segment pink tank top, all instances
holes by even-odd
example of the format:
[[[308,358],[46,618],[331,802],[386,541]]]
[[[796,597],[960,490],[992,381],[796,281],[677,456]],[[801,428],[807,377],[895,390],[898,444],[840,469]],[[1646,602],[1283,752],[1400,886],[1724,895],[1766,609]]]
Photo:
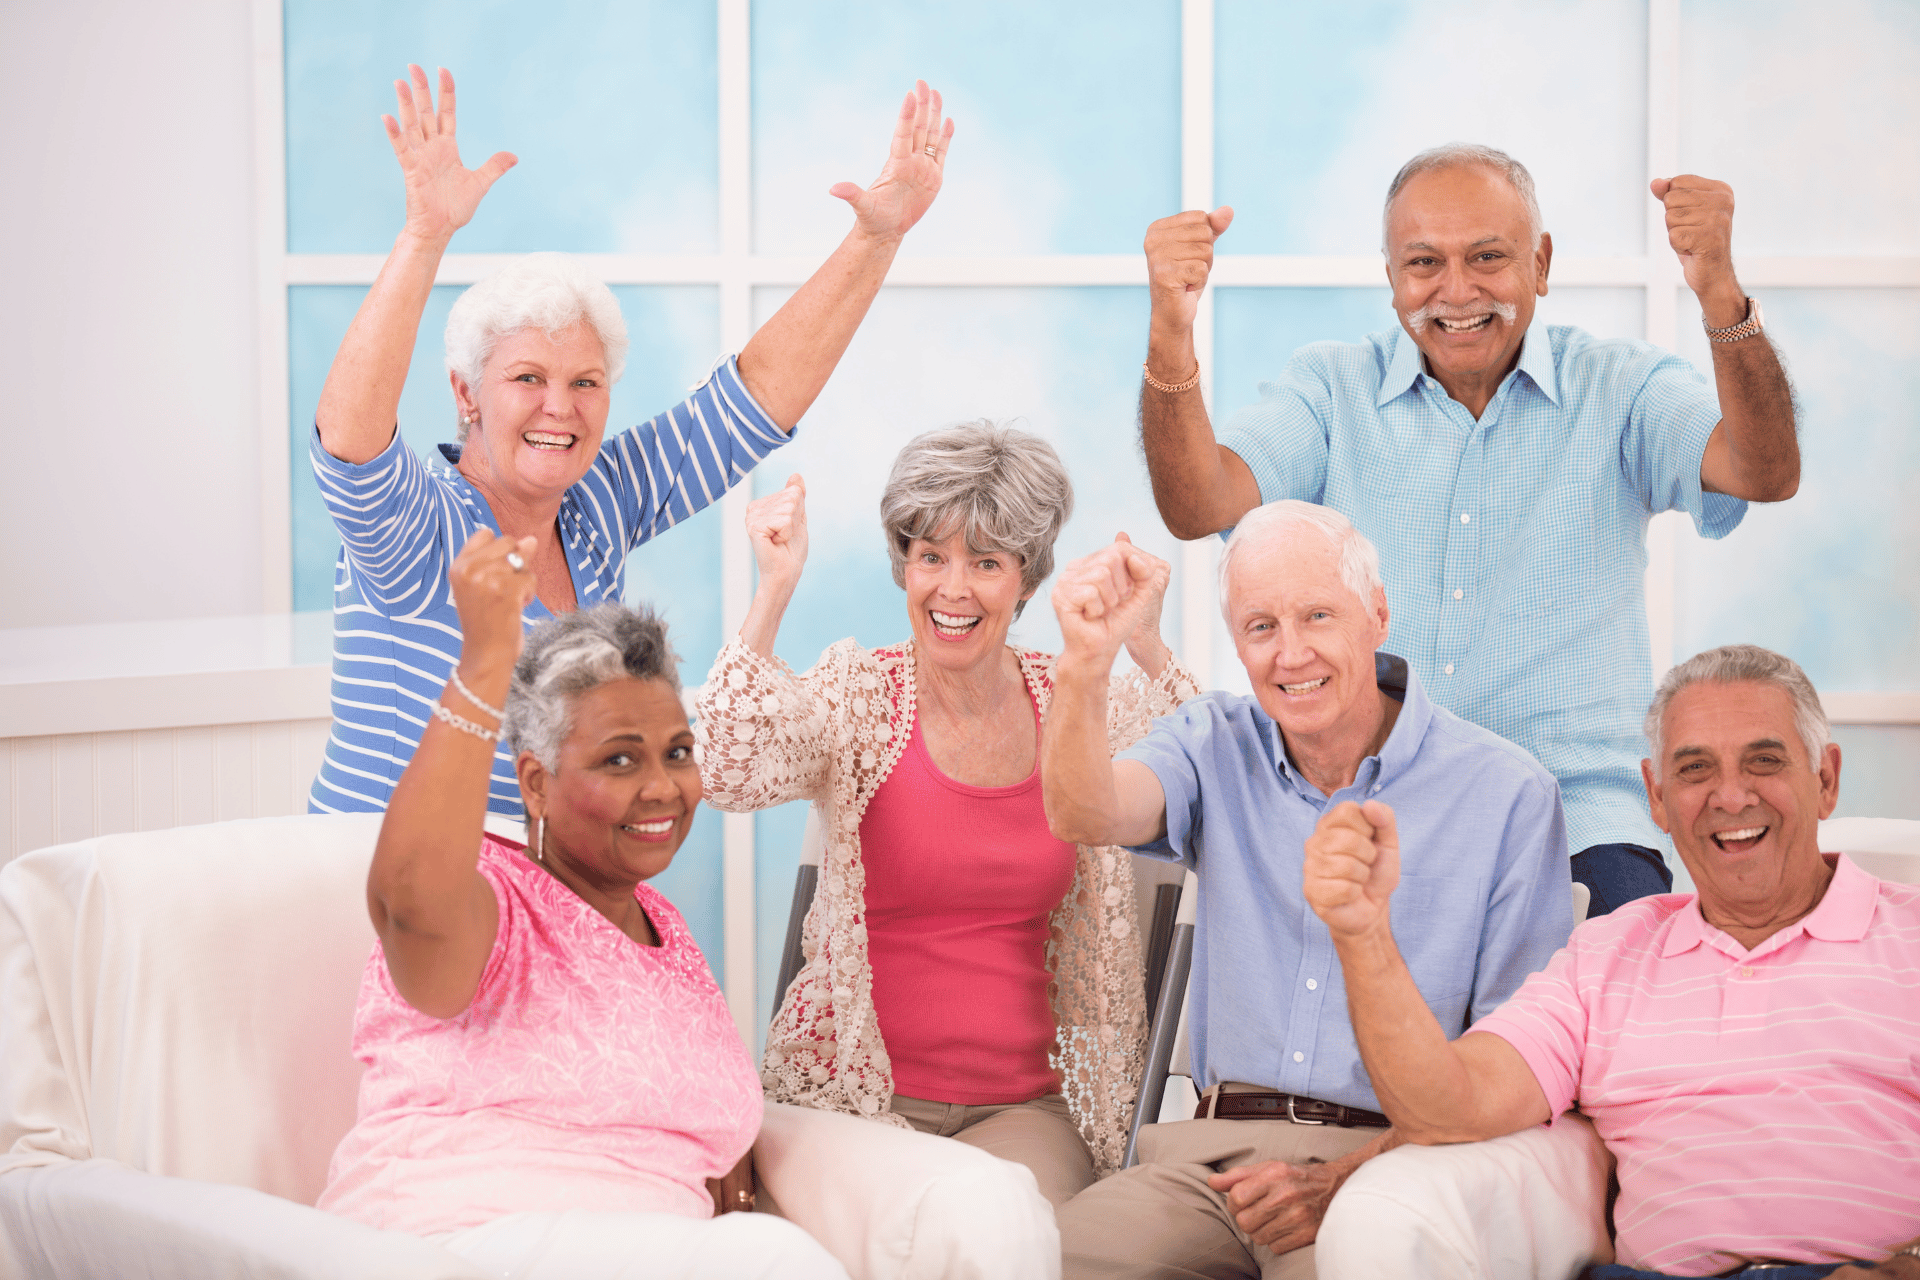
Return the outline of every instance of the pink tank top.
[[[705,1219],[713,1210],[704,1182],[729,1170],[754,1141],[763,1111],[760,1083],[711,973],[680,915],[657,891],[642,883],[635,893],[662,941],[658,948],[640,946],[511,844],[487,836],[477,864],[499,903],[497,938],[473,1002],[459,1017],[443,1020],[415,1011],[395,991],[378,943],[367,965],[356,1013],[353,1052],[367,1067],[360,1086],[358,1122],[337,1147],[318,1207],[377,1227],[425,1235],[461,1229],[514,1212],[566,1210],[664,1212]]]
[[[1022,783],[994,789],[963,784],[944,775],[930,759],[917,721],[901,758],[873,796],[861,821],[867,935],[876,1013],[899,1095],[971,1105],[1022,1102],[1060,1090],[1047,1058],[1057,1032],[1047,992],[1050,976],[1044,964],[1050,916],[1073,883],[1077,848],[1049,833],[1038,768]]]

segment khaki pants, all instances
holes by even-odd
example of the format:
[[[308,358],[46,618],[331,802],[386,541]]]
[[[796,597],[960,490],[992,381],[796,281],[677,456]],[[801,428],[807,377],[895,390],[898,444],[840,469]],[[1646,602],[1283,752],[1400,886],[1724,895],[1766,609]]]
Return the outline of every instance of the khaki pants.
[[[1021,1163],[1032,1171],[1040,1192],[1057,1209],[1095,1181],[1091,1155],[1073,1120],[1063,1096],[1049,1095],[1025,1103],[973,1106],[894,1096],[890,1108],[920,1132],[954,1138],[1005,1160]]]
[[[1063,1280],[1127,1277],[1208,1280],[1257,1276],[1265,1280],[1311,1280],[1315,1275],[1312,1245],[1278,1255],[1252,1242],[1235,1221],[1224,1194],[1209,1187],[1207,1177],[1231,1168],[1274,1160],[1298,1163],[1339,1158],[1379,1136],[1383,1129],[1301,1125],[1281,1120],[1196,1120],[1143,1126],[1138,1139],[1139,1164],[1093,1186],[1056,1212],[1063,1246]]]

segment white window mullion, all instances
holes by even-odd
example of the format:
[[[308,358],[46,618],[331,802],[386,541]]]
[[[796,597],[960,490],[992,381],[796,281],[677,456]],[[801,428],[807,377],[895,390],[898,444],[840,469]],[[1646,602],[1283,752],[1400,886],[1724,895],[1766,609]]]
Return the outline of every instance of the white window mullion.
[[[720,224],[719,303],[722,349],[738,353],[752,333],[751,214],[751,79],[750,0],[720,0],[718,7],[718,203]],[[739,1033],[750,1047],[756,1044],[755,820],[752,814],[726,814],[723,819],[723,948],[725,997]],[[750,480],[729,490],[721,502],[722,539],[723,636],[735,634],[743,623],[752,594],[753,551],[744,529],[745,508],[751,497]]]
[[[1646,180],[1673,177],[1679,170],[1679,64],[1680,22],[1679,0],[1649,0],[1648,13]],[[1677,549],[1684,515],[1666,512],[1650,521],[1647,538],[1647,566],[1644,585],[1653,675],[1657,681],[1675,661],[1677,610]],[[1682,279],[1677,260],[1669,248],[1663,205],[1649,194],[1646,203],[1645,338],[1649,342],[1673,351],[1678,340],[1678,292]]]
[[[1214,137],[1214,0],[1182,0],[1181,203],[1184,210],[1213,208]],[[1215,628],[1220,625],[1215,577],[1218,541],[1207,537],[1183,544],[1181,552],[1181,658],[1202,689],[1213,686],[1212,655]],[[1195,317],[1194,340],[1203,396],[1214,392],[1214,287],[1203,292]]]

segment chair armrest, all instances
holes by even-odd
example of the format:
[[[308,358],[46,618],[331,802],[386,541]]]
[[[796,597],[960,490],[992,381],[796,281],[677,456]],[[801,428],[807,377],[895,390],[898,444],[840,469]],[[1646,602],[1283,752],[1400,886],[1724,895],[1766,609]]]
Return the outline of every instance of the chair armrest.
[[[804,1228],[845,1266],[854,1280],[1058,1280],[1062,1255],[1051,1206],[1040,1194],[1030,1170],[963,1143],[840,1114],[769,1102],[753,1153],[762,1189],[775,1203],[762,1205]]]
[[[137,1276],[159,1280],[474,1280],[487,1274],[426,1239],[371,1227],[246,1187],[145,1174],[113,1160],[95,1159],[15,1170],[0,1177],[0,1274],[56,1277]]]
[[[1605,1220],[1605,1201],[1613,1161],[1587,1119],[1568,1112],[1546,1127],[1537,1127],[1485,1142],[1437,1146],[1404,1145],[1361,1165],[1331,1202],[1316,1243],[1316,1262],[1322,1274],[1338,1276],[1388,1275],[1426,1280],[1569,1280],[1588,1264],[1611,1262],[1614,1255]]]

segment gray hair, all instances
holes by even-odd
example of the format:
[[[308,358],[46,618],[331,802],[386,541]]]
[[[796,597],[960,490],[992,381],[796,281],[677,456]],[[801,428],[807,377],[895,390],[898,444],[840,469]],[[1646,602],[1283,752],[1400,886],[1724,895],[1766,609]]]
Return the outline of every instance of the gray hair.
[[[517,751],[529,751],[549,770],[556,770],[561,746],[571,728],[573,700],[601,685],[625,678],[665,681],[677,695],[680,689],[676,656],[669,643],[666,626],[651,609],[607,602],[589,608],[558,615],[534,628],[515,667],[505,707],[503,731]]]
[[[1662,777],[1665,760],[1664,713],[1675,696],[1687,687],[1704,682],[1724,684],[1752,682],[1770,685],[1786,692],[1792,703],[1796,730],[1806,750],[1810,766],[1816,773],[1820,769],[1822,752],[1831,739],[1829,722],[1818,694],[1803,670],[1792,660],[1776,652],[1751,644],[1736,644],[1705,651],[1670,669],[1661,681],[1647,713],[1643,728],[1651,747],[1654,777]]]
[[[621,378],[629,345],[623,317],[612,291],[573,256],[555,252],[539,252],[522,257],[470,287],[452,304],[444,338],[446,367],[472,387],[479,387],[487,360],[502,337],[524,330],[537,328],[552,337],[582,320],[594,330],[603,345],[609,386]],[[463,419],[458,425],[458,439],[464,444],[469,426]]]
[[[904,587],[907,549],[914,538],[933,540],[961,531],[970,553],[1005,552],[1021,556],[1021,596],[1029,596],[1053,571],[1053,544],[1073,508],[1072,485],[1055,449],[1039,436],[985,419],[921,434],[898,453],[881,499],[880,512],[896,584]],[[1016,605],[1016,618],[1024,607],[1025,600]]]
[[[1478,164],[1493,169],[1505,178],[1522,200],[1528,215],[1532,246],[1537,249],[1544,229],[1543,222],[1531,174],[1523,164],[1503,151],[1480,144],[1454,142],[1423,151],[1410,159],[1400,168],[1390,184],[1383,207],[1382,222],[1382,251],[1390,254],[1387,228],[1393,202],[1407,182],[1419,175],[1434,170]]]
[[[1246,543],[1264,541],[1282,530],[1310,526],[1325,535],[1338,554],[1342,582],[1366,605],[1370,606],[1376,591],[1384,591],[1377,549],[1343,514],[1333,508],[1295,499],[1272,501],[1247,513],[1234,528],[1218,561],[1218,581],[1221,612],[1230,621],[1227,577],[1236,552]]]

